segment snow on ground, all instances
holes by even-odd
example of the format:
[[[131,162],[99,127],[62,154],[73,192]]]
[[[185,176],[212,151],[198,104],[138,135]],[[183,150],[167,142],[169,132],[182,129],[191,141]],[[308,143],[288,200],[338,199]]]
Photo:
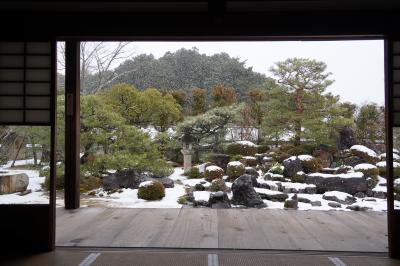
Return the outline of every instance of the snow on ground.
[[[386,167],[386,161],[383,161],[376,163],[376,166],[381,168]],[[400,167],[400,163],[396,162],[393,162],[393,166],[394,168],[398,168]]]
[[[195,201],[204,201],[208,202],[210,194],[212,194],[208,191],[196,191],[194,192],[193,193],[193,194]]]
[[[274,190],[273,190],[262,188],[255,188],[255,191],[259,193],[270,195],[273,195],[282,194],[284,193]]]
[[[386,183],[387,183],[386,179],[380,176],[378,176],[378,181],[376,187],[372,189],[373,191],[378,192],[387,192],[387,188]]]
[[[23,196],[18,195],[19,193],[0,195],[0,204],[49,204],[49,198],[48,193],[41,190],[41,185],[45,182],[45,177],[39,177],[39,172],[35,170],[18,170],[2,169],[12,174],[24,173],[28,175],[29,179],[29,184],[27,188],[29,191],[29,188],[32,192]],[[23,162],[19,161],[19,165],[24,165]]]
[[[189,179],[181,180],[183,184],[189,186],[193,187],[198,184],[204,185],[202,186],[206,188],[210,187],[211,183],[207,181],[203,178],[199,179]]]

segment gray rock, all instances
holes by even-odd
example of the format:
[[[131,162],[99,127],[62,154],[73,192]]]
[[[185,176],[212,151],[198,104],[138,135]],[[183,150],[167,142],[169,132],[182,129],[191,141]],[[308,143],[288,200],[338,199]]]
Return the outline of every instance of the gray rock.
[[[207,189],[200,183],[199,183],[195,185],[194,188],[196,191],[203,191]]]
[[[341,204],[337,202],[329,202],[328,205],[329,206],[333,208],[340,208],[341,206]]]
[[[287,199],[284,204],[284,208],[291,209],[297,209],[298,207],[298,199],[296,194],[291,198],[293,199]]]
[[[252,179],[250,175],[245,174],[236,179],[233,183],[231,188],[232,190],[233,195],[232,199],[232,203],[236,205],[243,205],[249,207],[255,207],[259,208],[266,207],[266,205],[261,198],[257,193],[254,188],[252,183]]]
[[[7,194],[26,191],[25,190],[27,189],[29,182],[29,177],[24,173],[13,174],[8,172],[6,172],[0,174],[0,194]]]
[[[311,200],[307,198],[302,197],[298,197],[298,201],[304,203],[311,203]]]
[[[303,171],[302,164],[300,159],[296,157],[296,159],[290,159],[290,158],[283,161],[284,171],[283,170],[283,175],[286,177],[294,177],[299,171]]]
[[[310,203],[312,204],[310,205],[315,206],[322,206],[322,205],[321,201],[314,201]]]
[[[140,183],[147,181],[158,181],[163,184],[165,188],[174,188],[174,181],[167,177],[159,177],[147,172],[145,173],[139,173],[132,169],[125,169],[116,172],[107,176],[103,177],[103,188],[106,190],[113,190],[121,188],[126,188],[137,189]]]
[[[220,209],[232,208],[231,207],[230,201],[226,192],[219,191],[217,192],[211,193],[210,196],[208,204],[211,208]]]
[[[373,191],[373,197],[381,199],[386,199],[387,196],[387,192],[381,191]]]
[[[360,198],[364,198],[365,196],[366,195],[362,192],[358,192],[354,194],[355,197]]]
[[[287,198],[288,200],[288,195],[283,193],[275,194],[266,194],[268,193],[257,192],[260,196],[263,200],[264,199],[276,202],[284,202]]]
[[[350,177],[342,178],[338,176],[326,177],[317,175],[317,173],[312,175],[307,175],[305,179],[305,183],[317,185],[316,186],[317,193],[323,194],[327,191],[339,191],[347,193],[353,195],[358,192],[365,192],[368,190],[367,183],[366,179],[362,177]]]
[[[342,200],[338,198],[339,197],[333,195],[331,196],[323,195],[322,198],[326,200],[333,201],[343,204],[349,205],[355,203],[357,201],[356,198],[355,198],[351,196],[347,196],[345,200]]]
[[[255,168],[251,167],[245,167],[245,174],[247,174],[251,176],[255,176],[256,178],[259,177],[259,173],[258,172]]]
[[[365,211],[370,210],[373,208],[367,207],[361,207],[357,205],[349,205],[351,206],[347,206],[346,209],[349,209],[355,211]]]

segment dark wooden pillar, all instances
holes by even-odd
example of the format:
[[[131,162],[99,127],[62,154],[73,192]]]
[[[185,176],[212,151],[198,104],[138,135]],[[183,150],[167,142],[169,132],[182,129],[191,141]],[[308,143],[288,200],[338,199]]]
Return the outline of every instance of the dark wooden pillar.
[[[65,44],[65,209],[75,209],[80,207],[80,192],[79,188],[80,184],[80,105],[80,41],[66,41]]]

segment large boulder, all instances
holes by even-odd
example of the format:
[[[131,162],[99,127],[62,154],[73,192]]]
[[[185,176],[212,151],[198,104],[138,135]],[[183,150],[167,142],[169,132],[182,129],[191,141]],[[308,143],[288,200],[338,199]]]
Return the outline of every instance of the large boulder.
[[[165,188],[174,188],[174,181],[167,177],[159,177],[148,172],[140,173],[132,169],[124,169],[116,172],[103,177],[103,186],[104,190],[113,190],[122,188],[126,188],[137,189],[142,182],[149,181],[158,181],[163,184]]]
[[[226,154],[213,154],[209,156],[209,161],[216,165],[220,167],[226,171],[227,167],[228,164],[230,160],[230,156]]]
[[[29,177],[24,173],[12,173],[5,171],[1,173],[0,174],[0,194],[7,194],[26,191],[27,188],[29,183]]]
[[[340,131],[339,133],[339,137],[337,143],[338,149],[341,150],[348,149],[352,146],[356,144],[356,140],[354,131],[352,128],[348,127],[343,127]]]
[[[249,207],[255,207],[259,208],[266,207],[266,205],[261,198],[257,193],[254,188],[252,183],[252,179],[250,175],[243,175],[238,178],[234,182],[231,187],[233,195],[232,199],[232,203],[236,205],[243,205]]]
[[[283,173],[284,176],[287,177],[293,177],[299,172],[303,171],[302,164],[301,160],[296,156],[293,156],[289,158],[284,160],[283,163],[284,168]]]
[[[307,175],[305,179],[305,183],[312,184],[316,185],[317,193],[324,193],[328,191],[339,191],[347,193],[353,195],[358,192],[366,192],[368,188],[367,184],[367,180],[365,178],[363,173],[359,172],[353,172],[355,173],[339,174],[331,174],[315,173]]]

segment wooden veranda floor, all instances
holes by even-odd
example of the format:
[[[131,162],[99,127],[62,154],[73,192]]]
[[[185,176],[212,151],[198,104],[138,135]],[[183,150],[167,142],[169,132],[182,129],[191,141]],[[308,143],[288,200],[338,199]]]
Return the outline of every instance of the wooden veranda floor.
[[[202,208],[162,209],[129,209],[107,208],[93,208],[89,207],[71,211],[61,208],[57,209],[56,245],[61,246],[104,247],[202,248],[241,249],[271,249],[294,250],[338,251],[387,252],[387,230],[386,213],[372,212],[316,211],[240,209],[210,209]]]

